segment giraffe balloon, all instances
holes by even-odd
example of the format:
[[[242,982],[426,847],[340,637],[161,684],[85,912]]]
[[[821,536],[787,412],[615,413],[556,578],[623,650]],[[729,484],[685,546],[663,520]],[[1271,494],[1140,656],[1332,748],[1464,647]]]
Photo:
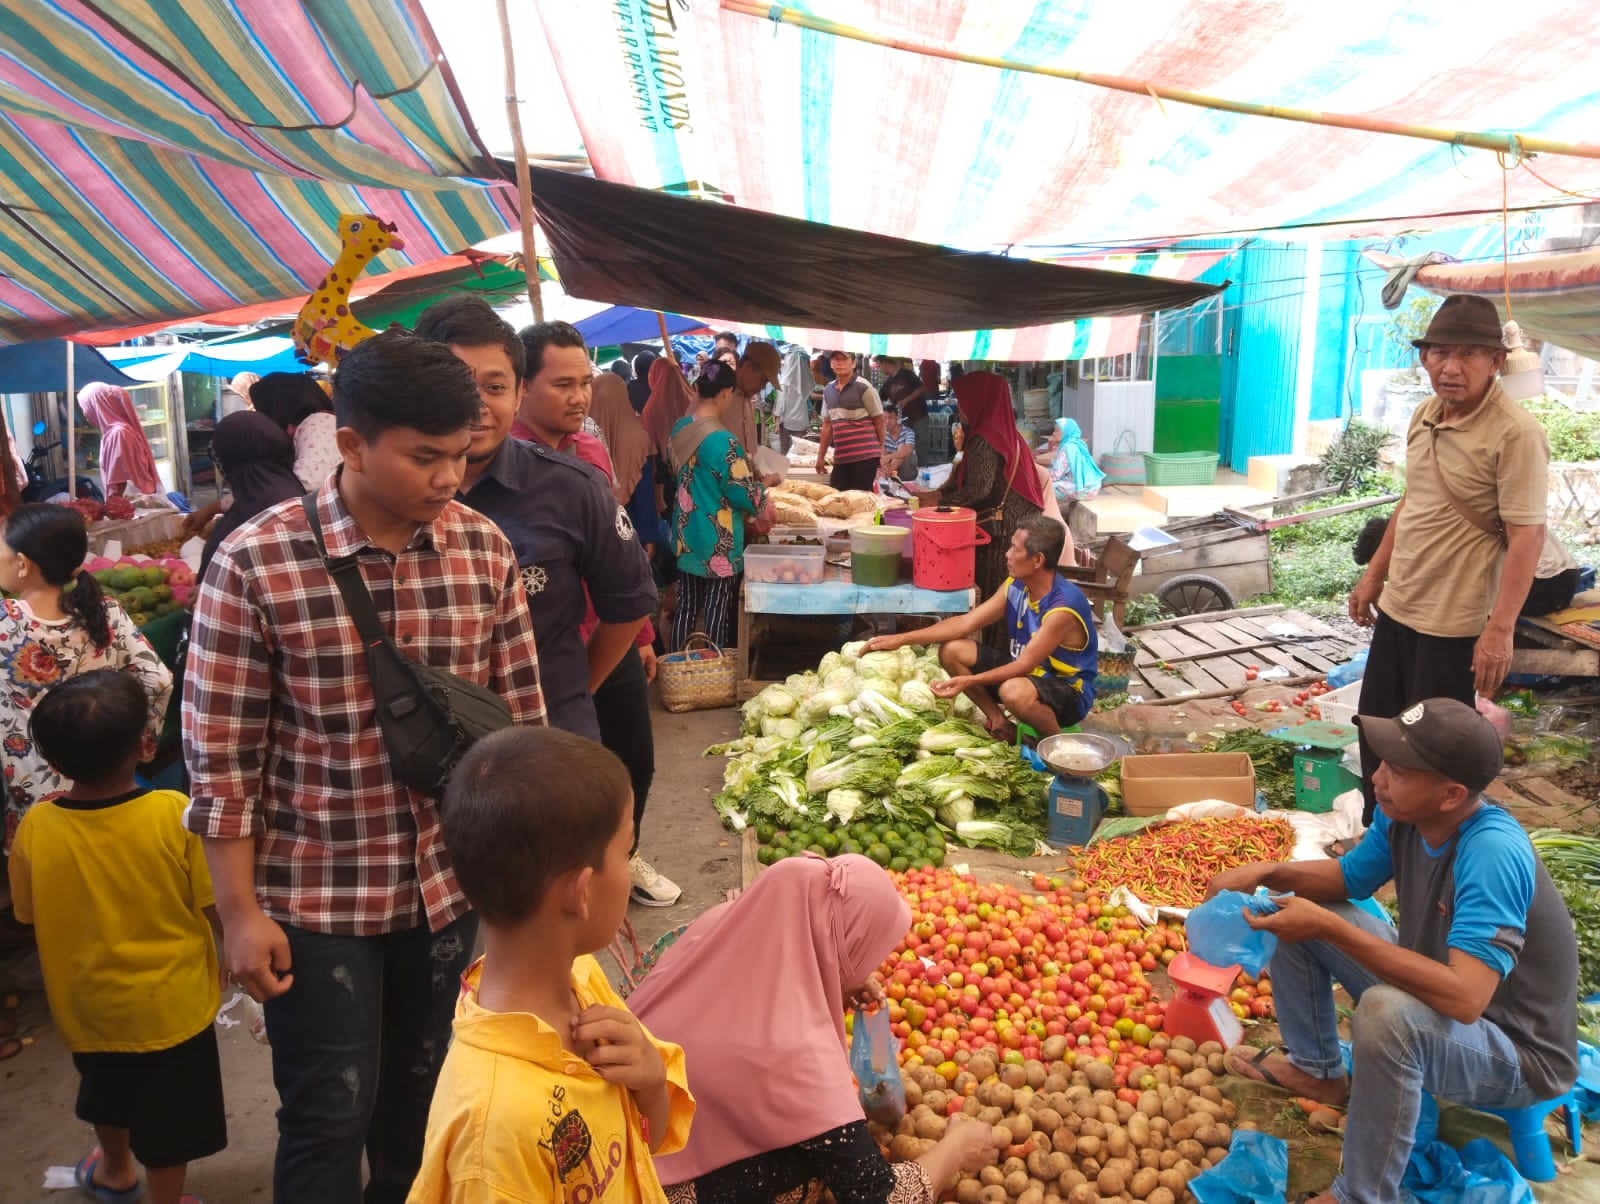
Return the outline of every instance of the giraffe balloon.
[[[293,329],[293,340],[301,359],[310,364],[325,363],[336,369],[340,359],[357,344],[376,333],[353,317],[350,307],[350,288],[368,265],[386,248],[404,249],[395,225],[370,214],[343,214],[338,218],[341,250],[333,265],[297,315]]]

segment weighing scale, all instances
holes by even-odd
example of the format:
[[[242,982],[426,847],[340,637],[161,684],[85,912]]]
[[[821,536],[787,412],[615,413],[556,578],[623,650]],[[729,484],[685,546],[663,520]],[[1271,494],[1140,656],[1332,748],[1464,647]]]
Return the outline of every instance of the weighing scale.
[[[1057,847],[1086,845],[1105,813],[1108,803],[1106,792],[1092,779],[1124,753],[1117,743],[1103,736],[1085,733],[1061,733],[1041,739],[1034,752],[1047,771],[1055,775],[1047,799],[1048,821],[1046,842]]]
[[[1213,965],[1186,951],[1176,955],[1166,968],[1168,976],[1175,988],[1175,995],[1166,1008],[1163,1030],[1168,1036],[1187,1036],[1198,1044],[1215,1040],[1226,1049],[1240,1044],[1244,1027],[1229,1006],[1228,993],[1241,968],[1237,963],[1221,967]]]
[[[1315,721],[1291,727],[1277,729],[1267,733],[1270,737],[1295,746],[1296,809],[1312,813],[1324,813],[1331,810],[1335,798],[1340,794],[1360,787],[1360,777],[1342,766],[1342,750],[1359,738],[1356,726],[1326,721]]]

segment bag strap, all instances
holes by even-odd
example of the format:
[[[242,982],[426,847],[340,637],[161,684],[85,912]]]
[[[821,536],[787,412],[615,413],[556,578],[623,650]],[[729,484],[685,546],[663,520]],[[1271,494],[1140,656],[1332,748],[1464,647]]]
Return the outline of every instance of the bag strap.
[[[1466,505],[1450,487],[1440,465],[1437,450],[1438,428],[1433,426],[1430,430],[1430,441],[1431,461],[1437,483],[1457,515],[1476,528],[1492,536],[1504,546],[1508,541],[1503,524],[1497,516],[1492,518]]]
[[[390,638],[380,623],[370,594],[364,582],[355,556],[333,558],[328,555],[317,510],[316,493],[308,493],[302,496],[302,506],[318,549],[365,646],[370,650],[379,645],[391,645]]]

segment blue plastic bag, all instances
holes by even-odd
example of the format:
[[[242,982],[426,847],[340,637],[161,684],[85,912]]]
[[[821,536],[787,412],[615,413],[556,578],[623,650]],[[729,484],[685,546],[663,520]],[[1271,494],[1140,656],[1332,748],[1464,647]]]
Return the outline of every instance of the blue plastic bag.
[[[1239,891],[1225,890],[1191,910],[1185,922],[1185,932],[1190,952],[1216,967],[1237,963],[1252,977],[1258,977],[1271,960],[1277,948],[1278,940],[1272,933],[1252,928],[1243,917],[1246,910],[1266,915],[1278,909],[1266,895],[1247,895]]]
[[[1336,666],[1327,672],[1326,678],[1329,686],[1336,689],[1363,678],[1369,650],[1364,649],[1349,661]]]
[[[1282,1204],[1288,1189],[1288,1146],[1283,1140],[1254,1130],[1235,1130],[1229,1153],[1222,1161],[1189,1182],[1189,1189],[1200,1204]]]
[[[1402,1181],[1401,1198],[1403,1204],[1451,1204],[1470,1200],[1474,1204],[1535,1204],[1535,1198],[1529,1186],[1505,1155],[1487,1138],[1478,1138],[1469,1142],[1458,1151],[1442,1141],[1435,1140],[1415,1148]]]
[[[906,1112],[906,1098],[898,1064],[899,1043],[891,1031],[887,1008],[879,1007],[869,1012],[857,1007],[854,1012],[849,1063],[858,1085],[858,1096],[866,1118],[886,1127],[894,1127]]]

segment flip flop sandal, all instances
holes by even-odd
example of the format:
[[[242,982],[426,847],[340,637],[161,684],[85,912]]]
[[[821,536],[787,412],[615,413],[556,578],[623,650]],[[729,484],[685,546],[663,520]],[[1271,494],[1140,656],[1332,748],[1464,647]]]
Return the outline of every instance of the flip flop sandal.
[[[142,1197],[142,1186],[137,1182],[129,1188],[120,1190],[95,1182],[93,1176],[104,1156],[102,1150],[97,1147],[84,1157],[74,1168],[74,1180],[78,1187],[96,1200],[106,1204],[135,1204]]]
[[[1263,1083],[1275,1089],[1297,1094],[1294,1090],[1281,1082],[1263,1065],[1264,1059],[1274,1054],[1283,1052],[1277,1047],[1269,1046],[1255,1050],[1253,1055],[1247,1058],[1242,1055],[1242,1049],[1247,1047],[1236,1047],[1227,1051],[1224,1056],[1225,1069],[1238,1077]],[[1247,1070],[1236,1069],[1236,1065],[1249,1068]]]
[[[0,1039],[0,1063],[15,1057],[25,1048],[22,1040],[12,1037]]]

